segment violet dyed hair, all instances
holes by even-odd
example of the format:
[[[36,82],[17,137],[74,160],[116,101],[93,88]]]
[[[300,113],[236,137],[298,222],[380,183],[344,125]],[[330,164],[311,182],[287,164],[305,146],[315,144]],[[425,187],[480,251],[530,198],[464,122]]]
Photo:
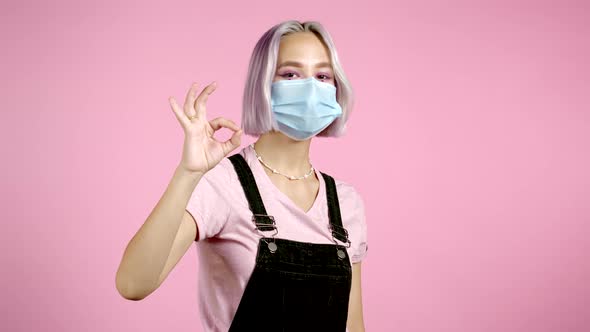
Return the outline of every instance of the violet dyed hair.
[[[331,136],[335,137],[342,136],[346,131],[346,123],[352,108],[353,100],[353,94],[351,86],[340,64],[335,46],[331,37],[319,22],[314,21],[300,22],[296,20],[290,20],[278,24],[266,31],[256,44],[251,55],[243,96],[242,125],[245,133],[254,137],[273,130],[279,130],[272,116],[271,107],[271,84],[276,70],[278,54],[281,37],[285,35],[297,32],[312,32],[326,45],[330,54],[336,89],[336,99],[342,109],[342,116],[335,120],[316,136]]]

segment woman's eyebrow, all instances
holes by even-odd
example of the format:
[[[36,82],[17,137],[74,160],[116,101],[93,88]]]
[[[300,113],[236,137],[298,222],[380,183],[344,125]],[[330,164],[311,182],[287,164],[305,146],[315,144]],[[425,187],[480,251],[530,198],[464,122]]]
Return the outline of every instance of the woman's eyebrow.
[[[276,68],[278,69],[284,66],[291,66],[300,67],[300,68],[304,66],[301,62],[293,61],[286,61],[282,63]],[[331,67],[331,64],[328,62],[318,62],[320,63],[316,63],[315,66],[316,68],[325,67]]]

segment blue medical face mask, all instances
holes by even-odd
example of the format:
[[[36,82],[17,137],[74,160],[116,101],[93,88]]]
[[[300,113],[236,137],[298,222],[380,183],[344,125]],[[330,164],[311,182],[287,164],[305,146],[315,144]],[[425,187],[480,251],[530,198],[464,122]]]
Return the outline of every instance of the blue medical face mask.
[[[322,82],[312,77],[304,79],[292,80],[281,80],[273,82],[271,88],[271,104],[273,117],[280,131],[289,137],[295,140],[306,140],[316,135],[328,126],[337,118],[343,115],[341,107],[336,100],[336,87],[328,83]]]

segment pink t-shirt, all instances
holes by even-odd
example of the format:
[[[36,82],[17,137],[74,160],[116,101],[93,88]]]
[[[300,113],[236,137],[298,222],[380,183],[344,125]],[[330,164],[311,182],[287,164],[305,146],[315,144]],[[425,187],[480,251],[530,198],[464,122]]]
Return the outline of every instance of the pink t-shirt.
[[[255,227],[251,220],[252,213],[236,172],[230,160],[226,157],[202,177],[191,196],[186,209],[196,220],[199,235],[196,244],[199,261],[198,287],[199,293],[199,310],[205,332],[227,332],[230,326],[249,278],[254,268],[259,238],[263,236]],[[316,169],[316,175],[320,182],[319,193],[310,210],[305,212],[275,186],[256,157],[252,148],[248,145],[239,151],[250,166],[268,214],[274,216],[278,233],[275,237],[304,242],[319,243],[334,243],[328,226],[329,222],[325,183],[320,173]],[[367,231],[363,201],[352,185],[334,178],[336,185],[343,225],[348,231],[351,245],[348,251],[352,263],[360,262],[365,256],[367,251]],[[267,237],[275,232],[263,232]]]

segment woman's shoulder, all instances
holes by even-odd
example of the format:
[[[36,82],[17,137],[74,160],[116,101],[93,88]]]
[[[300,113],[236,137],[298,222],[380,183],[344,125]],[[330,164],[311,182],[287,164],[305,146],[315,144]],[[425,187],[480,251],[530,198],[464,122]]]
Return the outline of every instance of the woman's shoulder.
[[[344,208],[353,209],[364,208],[363,198],[357,187],[350,182],[346,180],[340,179],[332,176],[334,180],[340,205],[346,207]]]
[[[225,186],[233,182],[232,172],[233,166],[227,155],[217,164],[203,175],[203,179],[204,179],[208,182],[213,185],[221,186]]]
[[[332,176],[333,179],[337,190],[338,196],[349,197],[357,199],[360,198],[360,194],[355,185],[348,181]]]
[[[365,211],[365,206],[363,198],[355,186],[350,182],[340,179],[334,179],[336,185],[342,220],[343,226],[347,229],[352,245],[352,251],[351,251],[353,262],[359,262],[364,256],[364,250],[365,250],[367,229]]]
[[[243,154],[244,150],[242,149],[229,154],[223,158],[222,158],[220,162],[207,172],[205,173],[204,178],[213,184],[222,185],[230,185],[236,183],[237,178],[237,174],[235,172],[233,164],[229,158],[235,154]]]

